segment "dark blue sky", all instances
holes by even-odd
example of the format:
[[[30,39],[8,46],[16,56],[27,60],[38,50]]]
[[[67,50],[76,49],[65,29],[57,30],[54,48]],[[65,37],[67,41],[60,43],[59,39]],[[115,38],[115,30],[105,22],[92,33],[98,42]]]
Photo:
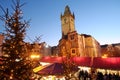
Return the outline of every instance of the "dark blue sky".
[[[59,40],[61,37],[61,25],[60,16],[64,11],[65,6],[68,5],[70,8],[71,12],[74,12],[75,16],[75,26],[78,33],[81,34],[81,33],[86,34],[92,35],[100,44],[107,44],[116,43],[120,43],[120,35],[119,37],[120,31],[120,0],[21,0],[21,3],[26,2],[27,4],[22,7],[23,12],[24,14],[23,16],[25,20],[27,20],[31,19],[30,26],[31,27],[27,29],[27,36],[29,37],[26,37],[25,41],[30,42],[32,42],[27,38],[30,37],[33,41],[37,35],[38,36],[43,35],[41,41],[41,42],[44,41],[48,44],[52,46],[54,46],[58,44]],[[1,4],[5,7],[9,7],[10,9],[11,1],[12,0],[0,0],[0,4]],[[3,28],[1,27],[0,30],[1,33],[3,30]],[[1,23],[0,26],[3,26],[2,25]]]

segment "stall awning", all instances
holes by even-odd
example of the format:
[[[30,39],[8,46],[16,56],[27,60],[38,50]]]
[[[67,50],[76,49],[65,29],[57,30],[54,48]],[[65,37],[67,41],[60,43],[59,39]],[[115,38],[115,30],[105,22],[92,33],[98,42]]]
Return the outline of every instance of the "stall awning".
[[[97,68],[105,69],[109,69],[120,70],[120,58],[118,57],[104,58],[96,57],[93,59],[93,63],[92,67]]]
[[[62,60],[65,58],[61,57],[55,57],[45,56],[47,57],[43,57],[39,60],[42,62],[55,63],[55,62],[58,63],[62,63]]]
[[[91,58],[89,57],[72,57],[69,59],[77,65],[80,66],[85,66],[90,67],[91,63]],[[66,57],[44,57],[39,60],[42,62],[44,62],[55,63],[55,62],[60,63],[64,62],[66,59],[67,61]]]
[[[91,57],[75,57],[71,58],[74,62],[76,65],[81,66],[90,67],[91,65]]]
[[[120,70],[120,58],[118,57],[111,57],[107,58],[95,57],[94,58],[88,57],[72,57],[70,60],[76,64],[78,66],[92,67],[95,68],[107,69]],[[43,62],[56,63],[54,62],[61,63],[65,60],[65,58],[67,57],[44,57],[39,61]]]

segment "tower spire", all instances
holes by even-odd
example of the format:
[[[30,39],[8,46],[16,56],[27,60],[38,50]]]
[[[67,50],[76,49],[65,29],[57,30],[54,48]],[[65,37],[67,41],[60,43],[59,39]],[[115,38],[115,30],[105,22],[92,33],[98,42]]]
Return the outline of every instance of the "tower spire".
[[[65,8],[64,15],[67,14],[71,14],[71,12],[69,7],[68,4]]]
[[[61,19],[61,23],[62,31],[62,38],[66,38],[68,34],[69,33],[75,31],[75,26],[74,22],[75,18],[74,13],[72,15],[69,7],[68,4],[65,8],[63,16],[62,14],[60,15]]]

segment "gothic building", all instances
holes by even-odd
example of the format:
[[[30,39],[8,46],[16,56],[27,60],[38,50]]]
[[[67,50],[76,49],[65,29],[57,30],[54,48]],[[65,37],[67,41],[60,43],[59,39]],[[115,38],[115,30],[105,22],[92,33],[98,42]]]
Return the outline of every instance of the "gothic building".
[[[109,44],[101,45],[101,56],[104,57],[120,57],[120,43],[116,43],[114,44]]]
[[[58,47],[59,51],[59,55],[62,56],[69,56],[67,55],[74,56],[89,57],[96,57],[100,56],[100,46],[99,42],[94,39],[91,35],[83,34],[78,34],[76,30],[75,29],[75,17],[74,13],[72,14],[68,5],[67,7],[66,5],[65,9],[64,14],[61,14],[61,25],[62,33],[62,37],[59,41]]]

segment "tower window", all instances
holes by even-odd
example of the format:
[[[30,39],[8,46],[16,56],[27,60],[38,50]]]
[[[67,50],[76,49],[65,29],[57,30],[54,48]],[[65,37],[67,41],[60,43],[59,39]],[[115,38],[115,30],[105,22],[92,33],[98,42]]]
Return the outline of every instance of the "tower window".
[[[71,35],[70,38],[72,41],[74,39],[74,35]]]
[[[75,49],[74,50],[73,48],[72,53],[75,53]]]

